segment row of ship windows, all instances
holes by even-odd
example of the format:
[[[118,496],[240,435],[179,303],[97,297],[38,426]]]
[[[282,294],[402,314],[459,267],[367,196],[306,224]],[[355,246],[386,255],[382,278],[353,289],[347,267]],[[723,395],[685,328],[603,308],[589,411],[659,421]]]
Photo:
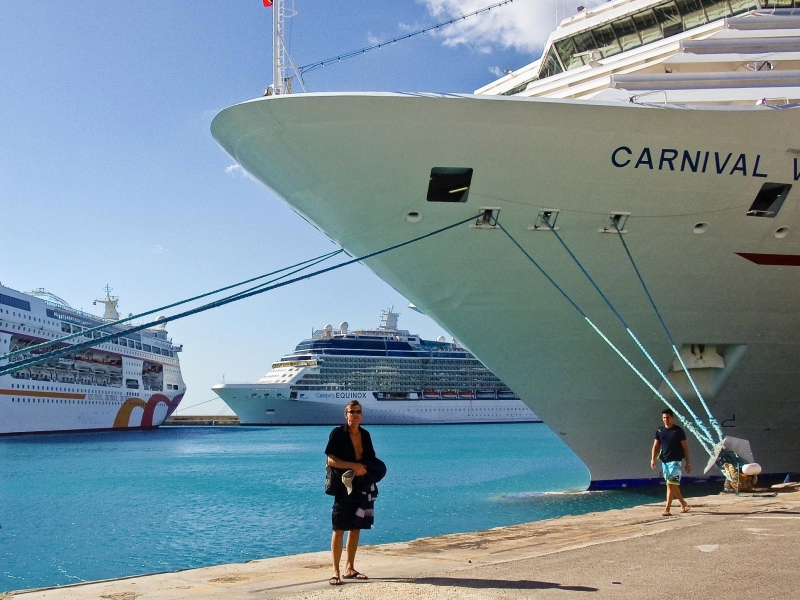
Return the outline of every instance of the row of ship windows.
[[[46,386],[18,384],[11,384],[12,389],[22,389],[59,392],[80,393],[93,393],[95,390],[83,389],[77,389],[65,388],[50,386]],[[175,385],[167,384],[167,389],[172,389],[177,390],[179,386]],[[135,395],[135,392],[126,392],[125,395],[130,396]],[[116,393],[114,392],[104,392],[102,393]],[[117,395],[122,395],[121,393],[117,392]]]
[[[49,386],[45,386],[20,384],[12,384],[11,387],[17,389],[25,389],[47,391],[59,391],[75,393],[88,393],[92,390],[82,389],[77,389],[79,390],[72,389]]]
[[[124,338],[119,338],[106,343],[111,343],[122,346],[175,358],[176,353],[156,346],[152,346]],[[57,336],[49,332],[39,331],[19,325],[16,325],[3,322],[4,326],[9,327],[13,330],[30,333],[35,333],[41,335],[45,335],[52,338]],[[94,339],[100,339],[104,337],[94,332]],[[91,334],[84,337],[92,338]],[[79,329],[76,333],[80,332]]]
[[[175,356],[175,352],[153,345],[144,344],[138,341],[126,338],[117,338],[106,342],[108,343],[143,351],[173,357]],[[80,326],[67,324],[62,322],[61,326],[63,333],[80,333],[84,330]],[[92,339],[102,340],[105,336],[98,331],[86,333],[85,337]]]
[[[55,326],[55,323],[45,319],[37,318],[39,317],[34,317],[13,311],[9,312],[9,310],[5,309],[5,313],[7,314],[34,322],[44,323]],[[1,314],[3,309],[0,309]]]
[[[146,351],[169,356],[174,356],[174,352],[169,351],[155,346],[152,346],[124,338],[118,338],[118,340],[112,340],[111,343]],[[56,327],[56,323],[52,321],[19,313],[5,309],[6,314],[36,322],[44,323]],[[61,321],[61,328],[63,333],[80,333],[87,328],[76,325],[71,325]],[[95,335],[86,336],[96,339],[100,339],[104,336],[98,332],[91,332]]]
[[[61,404],[80,404],[87,405],[85,404],[104,405],[119,405],[123,403],[120,401],[102,401],[82,400],[60,399],[23,398],[12,397],[12,402],[20,403]]]
[[[656,6],[555,42],[543,58],[537,76],[502,94],[513,95],[525,90],[528,83],[588,64],[592,61],[609,57],[684,32],[725,17],[737,15],[759,7],[751,0],[669,0]],[[779,3],[767,1],[763,4],[774,6]],[[791,0],[780,5],[791,5]]]
[[[516,411],[525,411],[528,409],[515,407],[509,408],[457,408],[455,409],[447,407],[442,408],[415,409],[414,412],[469,412],[475,413],[480,412],[495,412],[499,411],[503,412]],[[407,409],[407,413],[411,411],[411,409]],[[401,409],[399,412],[403,412]],[[397,410],[392,412],[398,412]]]

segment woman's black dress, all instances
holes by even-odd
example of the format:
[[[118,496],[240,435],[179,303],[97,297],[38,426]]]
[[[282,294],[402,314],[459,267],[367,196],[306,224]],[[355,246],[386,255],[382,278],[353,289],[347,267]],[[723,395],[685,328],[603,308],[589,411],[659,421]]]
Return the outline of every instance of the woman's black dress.
[[[335,477],[339,483],[332,508],[332,530],[368,529],[372,526],[355,526],[353,522],[359,503],[357,499],[347,495],[346,490],[340,479],[343,472],[337,468]],[[331,431],[328,443],[325,449],[325,454],[347,462],[357,462],[355,451],[349,433],[347,425],[337,427]],[[362,440],[362,460],[376,459],[375,453],[369,432],[359,426]]]

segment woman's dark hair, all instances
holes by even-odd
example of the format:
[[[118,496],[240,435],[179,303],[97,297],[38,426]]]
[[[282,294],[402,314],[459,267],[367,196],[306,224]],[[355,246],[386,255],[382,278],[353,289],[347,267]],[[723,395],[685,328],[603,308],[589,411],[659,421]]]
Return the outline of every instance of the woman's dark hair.
[[[350,409],[356,407],[361,407],[360,402],[357,400],[350,400],[345,407],[345,413],[349,412]]]

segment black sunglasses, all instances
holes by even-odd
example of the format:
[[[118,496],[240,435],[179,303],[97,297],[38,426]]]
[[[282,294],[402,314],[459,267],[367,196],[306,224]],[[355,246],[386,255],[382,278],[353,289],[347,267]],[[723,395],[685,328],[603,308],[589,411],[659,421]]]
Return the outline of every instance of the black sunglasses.
[[[362,410],[349,410],[348,413],[351,414],[362,414]]]

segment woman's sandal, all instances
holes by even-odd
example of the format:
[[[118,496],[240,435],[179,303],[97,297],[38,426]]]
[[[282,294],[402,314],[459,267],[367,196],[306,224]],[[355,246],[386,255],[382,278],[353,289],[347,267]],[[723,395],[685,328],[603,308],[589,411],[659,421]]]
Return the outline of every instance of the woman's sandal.
[[[671,512],[667,511],[664,511],[662,514],[662,516],[666,517],[671,516]]]
[[[690,508],[687,504],[687,506],[682,508],[680,511],[680,512],[685,514],[686,513],[690,512]]]
[[[339,576],[331,576],[329,580],[329,584],[332,586],[336,586],[343,585]]]
[[[365,575],[357,571],[353,571],[352,573],[344,575],[343,578],[346,579],[352,579],[365,580],[369,578]]]

